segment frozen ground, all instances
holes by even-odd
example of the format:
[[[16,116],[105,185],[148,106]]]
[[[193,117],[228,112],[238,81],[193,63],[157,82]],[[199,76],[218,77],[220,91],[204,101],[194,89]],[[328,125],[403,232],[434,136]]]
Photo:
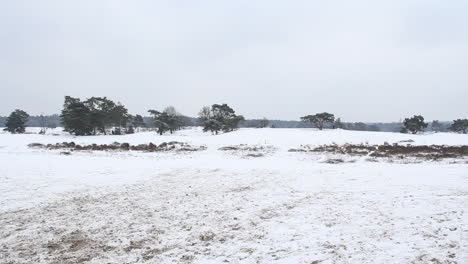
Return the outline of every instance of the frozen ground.
[[[123,136],[74,137],[55,131],[46,136],[34,134],[20,135],[0,134],[0,263],[310,263],[468,263],[468,217],[465,212],[468,207],[468,164],[465,160],[430,162],[369,162],[363,157],[345,157],[345,163],[327,164],[327,154],[293,153],[287,150],[304,144],[311,145],[352,143],[389,144],[411,139],[415,145],[439,144],[454,145],[468,145],[468,135],[442,133],[422,135],[343,131],[318,131],[310,129],[246,129],[213,137],[194,128],[171,135],[157,136],[153,131]],[[109,144],[116,141],[134,144],[180,141],[208,147],[203,151],[187,153],[173,152],[158,153],[130,152],[74,152],[70,155],[60,155],[60,151],[27,148],[28,143],[55,143],[64,141],[85,144]],[[218,148],[241,144],[264,146],[261,157],[249,156],[250,151],[223,151]]]

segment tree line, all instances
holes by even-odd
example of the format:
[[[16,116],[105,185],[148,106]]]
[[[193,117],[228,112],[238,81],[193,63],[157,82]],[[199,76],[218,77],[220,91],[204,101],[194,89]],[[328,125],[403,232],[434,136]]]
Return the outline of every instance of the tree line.
[[[169,106],[160,111],[151,109],[147,111],[151,117],[144,117],[140,115],[131,115],[123,104],[111,100],[106,97],[93,97],[83,100],[66,95],[61,114],[47,117],[42,115],[32,117],[24,111],[19,109],[15,110],[3,121],[6,127],[4,130],[13,133],[24,133],[26,125],[32,119],[35,126],[41,126],[41,133],[45,133],[47,129],[56,127],[58,122],[63,126],[65,131],[78,136],[86,135],[109,134],[119,135],[133,133],[142,129],[154,129],[158,134],[162,135],[167,132],[172,133],[184,127],[198,125],[203,127],[203,131],[215,134],[232,131],[240,127],[315,127],[321,130],[325,128],[370,131],[380,131],[383,124],[350,123],[342,122],[340,118],[335,118],[334,114],[326,112],[306,115],[300,118],[301,122],[261,119],[247,120],[241,115],[237,115],[234,109],[226,104],[215,104],[203,107],[200,111],[197,118],[193,118],[182,115],[173,106]],[[429,125],[420,114],[404,119],[402,123],[386,124],[393,129],[398,126],[400,133],[410,133],[414,134],[424,131]],[[466,134],[468,129],[468,119],[456,119],[449,126],[435,119],[430,125],[432,131],[440,132],[449,130]],[[0,125],[2,120],[0,116]]]
[[[311,123],[320,130],[322,130],[326,124],[330,124],[333,129],[338,128],[347,129],[346,124],[342,123],[340,118],[336,119],[336,121],[334,116],[335,115],[325,112],[312,115],[308,115],[301,117],[302,121]],[[405,118],[401,125],[400,132],[403,133],[408,133],[417,134],[418,132],[422,132],[427,128],[429,124],[424,122],[424,117],[420,115],[414,115],[413,117]],[[457,119],[447,128],[450,130],[456,132],[460,132],[466,134],[468,129],[468,119]],[[431,125],[433,131],[439,132],[442,131],[443,127],[442,123],[437,120],[434,120]],[[356,123],[357,126],[361,123]]]

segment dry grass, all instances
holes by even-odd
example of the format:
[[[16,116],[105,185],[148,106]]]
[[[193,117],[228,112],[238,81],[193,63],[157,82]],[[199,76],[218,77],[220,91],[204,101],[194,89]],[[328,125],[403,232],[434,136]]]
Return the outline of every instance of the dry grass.
[[[343,154],[360,156],[381,157],[411,157],[434,160],[437,160],[449,158],[463,158],[468,156],[468,146],[464,145],[457,146],[437,145],[400,145],[396,143],[394,144],[375,145],[363,144],[351,144],[337,145],[339,144],[322,145],[317,147],[313,147],[309,145],[303,145],[298,148],[288,150],[291,152],[303,152],[324,153]]]
[[[128,143],[123,143],[115,142],[111,144],[99,144],[81,145],[74,142],[66,142],[46,145],[38,143],[33,143],[28,145],[29,147],[34,148],[41,148],[51,150],[57,150],[80,151],[131,151],[159,152],[168,151],[189,151],[187,152],[204,150],[207,148],[204,146],[193,146],[187,143],[172,141],[174,142],[165,142],[158,145],[151,143],[147,144],[131,145]]]

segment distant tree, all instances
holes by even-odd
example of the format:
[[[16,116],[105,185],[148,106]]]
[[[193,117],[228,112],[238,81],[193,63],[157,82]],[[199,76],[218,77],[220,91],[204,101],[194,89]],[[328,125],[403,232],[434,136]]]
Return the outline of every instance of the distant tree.
[[[381,131],[381,130],[379,126],[375,124],[371,124],[367,126],[367,131],[372,131],[376,132]]]
[[[433,120],[432,124],[431,122],[431,127],[432,131],[439,132],[441,132],[443,129],[443,124],[441,123],[437,120]]]
[[[356,122],[352,123],[348,123],[344,124],[343,122],[343,126],[348,130],[361,131],[367,131],[368,129],[368,125],[366,123],[360,122]]]
[[[221,123],[223,127],[223,130],[225,130],[229,131],[228,127],[230,126],[229,123],[229,119],[234,118],[235,116],[235,111],[230,107],[226,104],[213,104],[211,110],[213,119],[214,119]]]
[[[335,119],[333,114],[332,114],[325,112],[323,113],[318,113],[314,115],[309,115],[302,117],[301,118],[302,121],[310,122],[315,125],[315,127],[319,128],[319,130],[322,130],[324,126],[325,123],[333,123]]]
[[[218,134],[221,129],[222,129],[222,125],[221,123],[214,119],[209,119],[204,122],[204,126],[203,131],[205,132],[210,131],[211,133]]]
[[[353,124],[353,130],[360,131],[366,131],[367,129],[367,124],[366,124],[362,122],[357,122]]]
[[[181,114],[172,106],[167,106],[163,111],[167,116],[165,121],[169,130],[171,134],[175,131],[181,128],[183,125],[181,117]]]
[[[223,127],[224,132],[227,132],[232,131],[238,128],[240,122],[245,120],[245,118],[241,115],[235,115],[226,120],[226,125],[224,126]]]
[[[128,114],[128,110],[122,104],[118,103],[110,110],[110,123],[114,125],[115,131],[116,131],[120,132],[114,134],[121,134],[122,132],[122,128],[127,128],[127,124],[131,117],[132,116]]]
[[[425,131],[423,130],[429,125],[426,123],[424,123],[424,118],[420,115],[416,115],[410,118],[405,118],[403,122],[404,127],[405,129],[413,134],[415,134],[421,131]]]
[[[208,106],[204,106],[200,111],[198,114],[198,119],[199,123],[203,125],[204,123],[205,122],[212,118],[211,113],[211,108]]]
[[[140,115],[135,115],[132,120],[132,123],[133,127],[137,128],[138,129],[145,127],[146,127],[146,123],[144,121],[143,117]]]
[[[345,127],[344,123],[341,120],[341,118],[337,118],[334,123],[334,128],[340,129],[344,129]]]
[[[210,107],[203,107],[199,114],[199,121],[203,123],[204,131],[210,131],[213,133],[218,134],[220,130],[227,132],[232,131],[238,127],[241,121],[245,120],[244,116],[236,115],[234,110],[226,104],[215,104]]]
[[[57,127],[57,123],[54,121],[48,120],[47,123],[47,127],[50,129],[55,129]]]
[[[29,115],[29,114],[22,110],[18,109],[16,109],[16,110],[12,112],[6,120],[4,131],[7,131],[11,133],[23,133],[25,132],[26,122],[28,121]]]
[[[181,128],[183,125],[181,116],[174,107],[170,106],[164,109],[164,111],[160,112],[155,110],[151,110],[147,111],[153,116],[153,122],[156,128],[157,128],[157,132],[161,135],[168,131],[172,134],[175,131]]]
[[[193,118],[187,116],[181,115],[178,117],[181,128],[182,127],[194,126],[196,124],[193,122]]]
[[[380,131],[382,130],[378,123],[366,123],[368,124],[361,122],[356,122],[354,123],[343,123],[343,127],[348,130],[361,131]]]
[[[56,128],[56,124],[51,119],[50,121],[51,116],[45,116],[41,114],[38,118],[39,126],[41,129],[39,133],[40,134],[46,134],[46,132],[49,128],[50,129]]]
[[[130,125],[126,130],[126,134],[134,134],[135,132],[133,125]]]
[[[74,98],[66,95],[64,104],[63,109],[60,116],[64,127],[64,131],[80,136],[83,135],[89,135],[93,133],[93,126],[91,120],[91,112],[85,104],[81,102],[79,98]]]
[[[66,96],[64,106],[61,117],[63,123],[66,131],[76,135],[87,135],[100,133],[107,134],[107,130],[113,127],[112,134],[122,134],[123,128],[127,129],[127,124],[131,116],[125,106],[120,103],[116,103],[105,97],[92,97],[82,102],[77,98]]]
[[[85,106],[89,109],[90,113],[90,119],[89,117],[90,124],[93,128],[93,134],[97,134],[99,132],[105,134],[107,134],[106,130],[115,124],[115,112],[114,112],[116,105],[113,101],[108,99],[105,97],[92,97],[84,101]]]
[[[456,132],[461,132],[464,134],[468,133],[467,132],[468,126],[468,119],[456,119],[458,120],[454,120],[452,125],[451,125],[449,129]]]
[[[148,111],[153,117],[153,121],[154,125],[157,129],[157,132],[161,135],[165,133],[169,128],[169,126],[167,123],[168,116],[167,113],[156,111],[158,110],[148,110]]]
[[[39,121],[41,129],[39,133],[40,134],[45,134],[48,128],[48,122],[47,117],[41,114],[39,117]]]
[[[268,127],[269,121],[265,116],[260,122],[261,129],[262,128]]]

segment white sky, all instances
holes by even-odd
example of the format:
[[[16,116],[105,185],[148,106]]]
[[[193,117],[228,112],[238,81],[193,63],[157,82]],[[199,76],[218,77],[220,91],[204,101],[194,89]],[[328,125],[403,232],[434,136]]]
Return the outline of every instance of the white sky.
[[[403,0],[383,1],[274,1],[270,0],[156,1],[62,1],[0,1],[0,115],[6,115],[17,107],[32,114],[60,112],[64,95],[79,97],[105,96],[125,104],[131,113],[146,114],[147,109],[161,109],[171,104],[184,114],[195,117],[202,106],[217,103],[227,103],[246,118],[295,119],[307,114],[326,111],[331,112],[345,121],[396,121],[412,114],[422,114],[428,119],[451,120],[468,116],[468,1]]]

